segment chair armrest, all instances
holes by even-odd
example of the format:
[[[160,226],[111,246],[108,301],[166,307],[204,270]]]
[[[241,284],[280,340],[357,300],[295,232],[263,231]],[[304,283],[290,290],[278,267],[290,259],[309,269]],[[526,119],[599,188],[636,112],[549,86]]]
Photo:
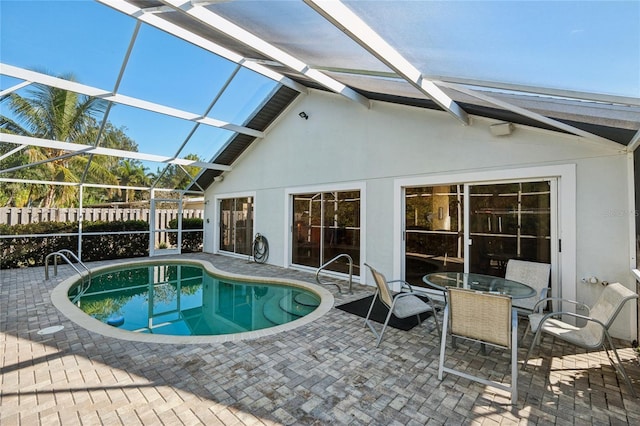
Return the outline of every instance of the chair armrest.
[[[551,289],[548,287],[544,287],[546,288],[541,289],[540,293],[540,297],[539,300],[542,300],[547,298],[548,291]]]
[[[396,282],[400,282],[401,284],[401,292],[403,288],[408,288],[410,292],[412,292],[414,291],[412,287],[407,281],[399,279],[394,280],[388,281],[387,282],[388,284]]]
[[[536,301],[536,303],[534,307],[531,311],[532,312],[536,312],[542,314],[548,306],[548,304],[547,295],[549,293],[550,287],[545,287],[540,290],[540,294],[538,300],[539,301],[545,300],[545,301],[539,305]]]
[[[532,309],[533,312],[537,312],[539,306],[547,303],[550,301],[559,301],[573,304],[583,308],[587,310],[587,312],[591,312],[589,306],[581,302],[575,301],[576,300],[565,299],[557,297],[544,297],[546,298],[541,298],[534,306]]]
[[[552,312],[545,315],[540,321],[538,328],[542,326],[545,321],[553,317],[565,315],[584,320],[594,322],[606,329],[606,325],[599,320],[595,318],[583,315],[582,315],[567,311],[559,311],[555,312]]]
[[[428,301],[427,303],[433,307],[437,304],[436,303],[428,294],[416,292],[399,292],[401,293],[397,293],[393,296],[394,304],[397,299],[398,299],[402,297],[411,296],[421,297],[425,297]]]

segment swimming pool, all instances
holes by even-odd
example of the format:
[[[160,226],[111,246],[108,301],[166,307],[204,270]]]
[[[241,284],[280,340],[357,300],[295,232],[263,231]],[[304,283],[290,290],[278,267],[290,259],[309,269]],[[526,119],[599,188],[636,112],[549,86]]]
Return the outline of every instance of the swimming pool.
[[[73,321],[92,331],[128,340],[186,343],[215,342],[259,337],[291,329],[310,322],[327,312],[333,304],[333,296],[328,291],[313,284],[292,280],[252,277],[229,274],[216,269],[208,262],[197,260],[164,260],[127,262],[114,266],[92,269],[91,285],[82,287],[77,276],[66,280],[53,290],[52,299],[54,305]]]

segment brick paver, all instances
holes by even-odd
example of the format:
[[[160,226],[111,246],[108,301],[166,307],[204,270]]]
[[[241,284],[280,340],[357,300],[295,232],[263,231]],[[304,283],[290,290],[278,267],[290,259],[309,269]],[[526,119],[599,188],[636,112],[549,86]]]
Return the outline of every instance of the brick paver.
[[[407,332],[389,328],[379,348],[359,317],[334,309],[312,323],[279,334],[255,339],[214,344],[166,344],[123,341],[88,331],[68,319],[51,304],[49,296],[52,289],[74,271],[61,265],[56,276],[45,282],[43,268],[0,270],[0,425],[81,424],[275,425],[279,424],[428,425],[460,424],[499,425],[640,424],[640,400],[634,399],[610,365],[605,353],[575,354],[570,348],[546,338],[539,351],[546,357],[533,359],[530,367],[519,374],[519,399],[515,406],[510,405],[508,394],[449,374],[440,382],[437,377],[439,341],[431,320]],[[241,274],[288,278],[314,282],[314,275],[217,255],[198,254],[189,256],[210,261],[219,269]],[[497,378],[509,371],[508,357],[492,351],[483,356],[479,347],[460,343],[451,356],[461,365],[492,367]],[[640,367],[627,342],[619,342],[620,354],[639,394]],[[336,305],[372,292],[371,288],[355,285],[355,295],[338,295],[334,286],[326,286],[336,296]],[[61,324],[64,330],[41,336],[38,330]]]

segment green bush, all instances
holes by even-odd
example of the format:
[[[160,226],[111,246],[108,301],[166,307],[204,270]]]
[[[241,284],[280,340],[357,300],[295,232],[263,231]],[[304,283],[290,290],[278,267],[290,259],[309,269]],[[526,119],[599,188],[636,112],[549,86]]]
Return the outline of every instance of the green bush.
[[[203,243],[203,219],[199,218],[182,218],[182,230],[200,230],[199,232],[195,231],[182,233],[182,245],[181,252],[185,253],[200,252],[202,251]],[[177,245],[177,233],[168,233],[169,242],[173,245]],[[178,225],[178,219],[169,220],[168,229],[177,229]]]
[[[48,254],[64,249],[77,253],[78,241],[77,235],[38,236],[45,234],[70,234],[78,232],[78,222],[42,222],[30,224],[9,226],[0,224],[0,235],[29,235],[24,237],[6,238],[0,238],[0,269],[44,265],[45,259]],[[149,233],[134,233],[128,234],[98,235],[83,235],[82,260],[89,261],[148,256]],[[83,222],[83,233],[98,232],[148,231],[149,227],[148,223],[144,221],[131,221],[99,222]]]
[[[98,232],[110,233],[132,231],[143,231],[139,233],[133,233],[98,235],[83,235],[83,240],[82,253],[83,261],[90,261],[148,256],[149,242],[149,234],[144,231],[149,231],[149,225],[146,221],[133,220],[128,221],[106,222],[103,221],[89,222],[83,223],[83,232],[89,233]]]

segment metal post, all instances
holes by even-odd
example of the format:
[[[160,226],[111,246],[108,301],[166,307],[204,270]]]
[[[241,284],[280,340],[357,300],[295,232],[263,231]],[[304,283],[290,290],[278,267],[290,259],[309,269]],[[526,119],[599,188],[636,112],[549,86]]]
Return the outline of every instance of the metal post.
[[[80,184],[79,189],[79,204],[78,227],[78,245],[77,249],[78,257],[82,262],[82,240],[83,218],[83,186],[84,185]]]

